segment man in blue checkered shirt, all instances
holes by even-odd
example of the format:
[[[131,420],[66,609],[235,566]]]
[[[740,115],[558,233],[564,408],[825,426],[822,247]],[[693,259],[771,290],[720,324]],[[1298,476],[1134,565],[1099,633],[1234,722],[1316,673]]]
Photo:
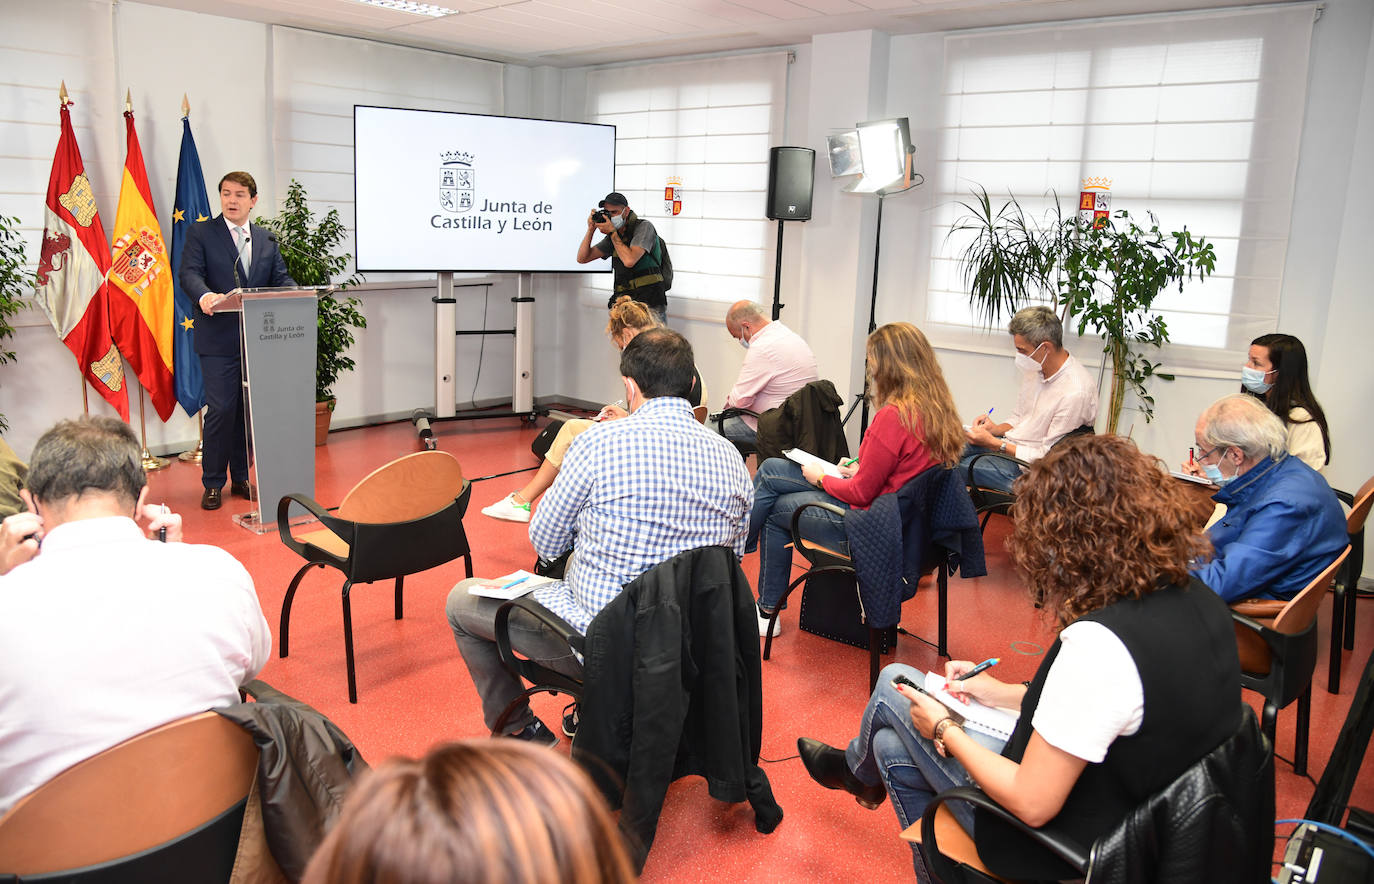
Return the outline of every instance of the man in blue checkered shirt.
[[[695,373],[690,343],[671,329],[654,329],[639,334],[624,348],[620,367],[631,415],[582,433],[570,447],[557,478],[535,512],[530,525],[530,539],[540,556],[550,560],[573,548],[564,580],[534,590],[535,600],[583,633],[599,611],[636,577],[681,552],[707,545],[730,545],[742,556],[753,493],[751,480],[734,446],[696,421],[687,399]],[[486,724],[492,729],[504,708],[523,691],[523,684],[501,664],[494,640],[494,618],[500,601],[471,595],[468,590],[477,580],[463,580],[451,591],[446,614],[481,700]],[[512,646],[522,654],[571,675],[581,675],[581,664],[566,645],[525,612],[517,610],[509,621]],[[556,745],[557,737],[525,706],[507,722],[506,735]]]

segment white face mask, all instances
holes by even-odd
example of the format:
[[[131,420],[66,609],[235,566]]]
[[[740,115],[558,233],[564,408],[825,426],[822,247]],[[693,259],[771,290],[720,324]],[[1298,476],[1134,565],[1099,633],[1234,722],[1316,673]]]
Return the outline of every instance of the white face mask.
[[[1017,368],[1023,372],[1040,372],[1043,366],[1043,362],[1033,359],[1034,355],[1046,342],[1042,342],[1029,354],[1016,353],[1014,361]]]
[[[610,218],[610,222],[612,225],[613,229],[618,230],[622,229],[625,223],[625,219],[623,215],[615,215]]]

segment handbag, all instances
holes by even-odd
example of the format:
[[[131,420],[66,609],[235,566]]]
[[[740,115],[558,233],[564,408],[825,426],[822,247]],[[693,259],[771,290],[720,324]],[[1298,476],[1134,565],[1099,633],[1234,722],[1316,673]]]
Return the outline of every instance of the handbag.
[[[869,647],[869,628],[863,620],[857,584],[854,578],[848,574],[826,573],[809,576],[804,584],[799,618],[801,630],[835,641],[864,649]],[[879,652],[886,653],[896,646],[896,626],[881,632]]]

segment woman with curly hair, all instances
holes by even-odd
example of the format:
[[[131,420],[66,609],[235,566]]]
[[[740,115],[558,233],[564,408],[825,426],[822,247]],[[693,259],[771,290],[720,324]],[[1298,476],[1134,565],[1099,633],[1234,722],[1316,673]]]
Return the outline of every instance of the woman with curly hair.
[[[616,824],[588,777],[568,758],[520,741],[483,739],[449,744],[432,749],[422,760],[392,759],[368,774],[351,792],[340,816],[307,867],[302,884],[400,884],[520,882],[526,884],[622,884],[636,879]]]
[[[786,458],[768,458],[755,473],[755,499],[750,518],[748,548],[752,550],[762,540],[758,586],[761,635],[787,586],[791,571],[791,523],[793,512],[807,502],[823,502],[844,507],[867,507],[880,495],[896,491],[920,473],[937,464],[954,467],[963,446],[963,432],[952,397],[932,348],[921,331],[909,322],[884,324],[868,337],[866,361],[871,399],[877,410],[862,442],[856,462],[838,467],[842,477],[826,476],[817,465],[802,467]],[[848,545],[842,518],[815,508],[803,515],[802,532],[819,545],[847,553]]]
[[[902,827],[917,821],[935,792],[973,783],[1030,826],[1053,825],[1082,844],[1091,844],[1144,800],[1234,733],[1243,714],[1236,647],[1229,611],[1217,595],[1188,573],[1189,562],[1210,552],[1209,544],[1190,516],[1185,494],[1157,459],[1140,453],[1131,440],[1116,436],[1082,436],[1063,440],[1016,482],[1016,520],[1008,548],[1033,600],[1054,622],[1059,635],[1028,685],[1003,683],[987,673],[959,680],[974,664],[952,660],[944,669],[952,694],[1021,712],[1007,743],[961,727],[938,700],[892,683],[899,673],[921,684],[920,673],[899,663],[886,668],[864,714],[858,734],[843,751],[804,737],[797,742],[808,773],[822,786],[849,791],[866,807],[875,807],[890,793]],[[1078,877],[1069,868],[995,819],[974,814],[967,804],[955,801],[949,807],[975,838],[981,858],[995,874],[1018,878]],[[925,867],[916,853],[917,876],[924,881]]]

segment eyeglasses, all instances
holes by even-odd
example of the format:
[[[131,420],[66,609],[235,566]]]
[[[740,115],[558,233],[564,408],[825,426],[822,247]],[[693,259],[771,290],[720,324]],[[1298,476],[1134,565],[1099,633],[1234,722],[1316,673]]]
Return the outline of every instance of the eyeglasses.
[[[1224,450],[1224,446],[1217,446],[1210,449],[1198,453],[1196,457],[1198,461],[1204,460]]]

